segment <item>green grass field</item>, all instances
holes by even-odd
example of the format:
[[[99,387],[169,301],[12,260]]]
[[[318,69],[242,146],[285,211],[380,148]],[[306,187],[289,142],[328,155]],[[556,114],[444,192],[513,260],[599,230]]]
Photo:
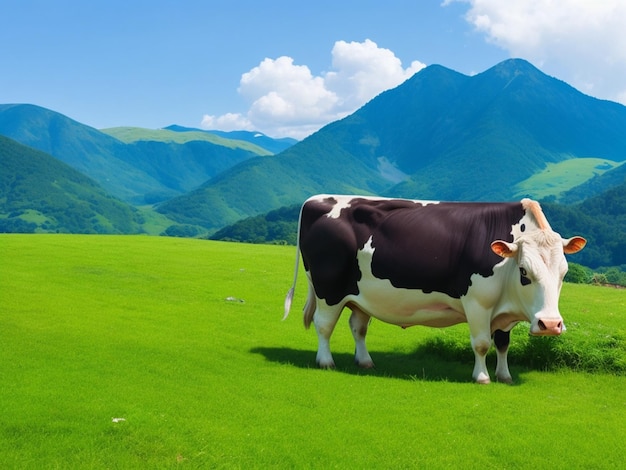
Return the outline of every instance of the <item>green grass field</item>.
[[[345,313],[332,339],[337,371],[315,369],[316,334],[303,328],[300,312],[306,296],[305,276],[300,275],[291,316],[281,323],[284,296],[291,284],[295,248],[141,236],[0,235],[0,460],[3,468],[30,469],[65,468],[340,468],[620,468],[626,460],[626,290],[565,284],[560,307],[569,329],[561,338],[527,338],[528,327],[516,327],[509,361],[515,384],[474,385],[471,378],[473,358],[466,324],[442,330],[414,327],[405,330],[374,321],[367,340],[377,369],[363,372],[352,365],[353,344]],[[495,356],[488,361],[493,376]]]

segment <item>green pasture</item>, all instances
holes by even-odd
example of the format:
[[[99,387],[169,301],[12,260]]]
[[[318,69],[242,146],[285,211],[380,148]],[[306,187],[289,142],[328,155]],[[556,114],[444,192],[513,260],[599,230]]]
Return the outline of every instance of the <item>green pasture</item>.
[[[203,131],[196,131],[178,132],[166,129],[150,129],[135,127],[116,127],[114,128],[101,129],[100,131],[126,143],[130,143],[140,141],[154,141],[158,142],[184,144],[193,141],[203,141],[229,148],[240,148],[264,156],[273,154],[265,149],[249,142],[238,140],[225,138]]]
[[[565,284],[560,305],[569,330],[558,338],[529,338],[525,324],[515,328],[509,361],[515,384],[475,385],[471,379],[473,360],[466,324],[442,330],[417,327],[404,330],[374,320],[367,341],[377,369],[362,372],[352,364],[353,344],[345,313],[334,335],[332,347],[338,367],[334,372],[315,369],[316,334],[302,327],[301,311],[306,295],[305,278],[301,272],[290,318],[281,322],[284,296],[292,281],[295,247],[239,244],[198,240],[142,236],[56,235],[0,235],[0,461],[3,469],[85,468],[257,468],[336,469],[403,468],[554,468],[558,469],[623,468],[626,457],[626,290]],[[493,377],[496,357],[488,358]]]
[[[583,183],[594,176],[602,174],[620,165],[620,163],[609,160],[589,157],[590,158],[572,158],[556,163],[548,163],[544,170],[517,184],[515,188],[519,197],[524,197],[531,194],[533,198],[540,199],[552,195],[557,195]]]

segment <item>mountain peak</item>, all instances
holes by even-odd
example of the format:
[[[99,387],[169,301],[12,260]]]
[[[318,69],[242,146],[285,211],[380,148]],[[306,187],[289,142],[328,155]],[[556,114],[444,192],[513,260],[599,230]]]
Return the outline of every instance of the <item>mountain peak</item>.
[[[482,73],[476,76],[496,76],[501,79],[510,80],[519,76],[524,76],[535,79],[539,79],[542,77],[547,77],[546,75],[530,63],[522,59],[508,59],[499,63]]]

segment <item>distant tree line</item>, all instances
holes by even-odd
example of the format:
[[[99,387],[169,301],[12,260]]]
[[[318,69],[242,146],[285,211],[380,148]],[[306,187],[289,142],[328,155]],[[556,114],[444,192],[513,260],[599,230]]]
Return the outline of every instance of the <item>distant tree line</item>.
[[[595,270],[596,271],[576,263],[570,262],[568,271],[565,277],[566,282],[585,284],[606,285],[622,286],[626,288],[626,266],[618,267],[602,267]]]
[[[250,243],[265,244],[270,244],[295,245],[297,240],[298,221],[300,208],[300,204],[291,206],[284,207],[271,211],[266,214],[247,218],[226,227],[218,231],[209,238],[213,240],[233,241]]]

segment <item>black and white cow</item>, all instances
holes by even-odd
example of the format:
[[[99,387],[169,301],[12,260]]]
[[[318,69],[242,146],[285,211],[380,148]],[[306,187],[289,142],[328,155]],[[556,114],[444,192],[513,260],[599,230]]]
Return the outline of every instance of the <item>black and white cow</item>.
[[[285,318],[291,307],[300,252],[309,281],[309,292],[304,311],[304,323],[307,328],[314,322],[318,337],[317,363],[324,368],[335,367],[328,341],[344,307],[351,309],[350,325],[356,344],[355,360],[361,367],[374,367],[364,342],[370,317],[404,327],[418,325],[445,327],[464,322],[468,323],[475,362],[473,377],[477,383],[490,383],[485,358],[493,339],[497,352],[496,376],[499,381],[512,382],[507,362],[510,330],[520,321],[529,321],[532,335],[559,335],[565,327],[557,305],[567,264],[564,254],[576,253],[586,245],[586,239],[577,236],[566,240],[552,230],[538,203],[529,199],[516,203],[455,203],[333,195],[319,195],[308,199],[301,209],[294,283],[285,300]]]

